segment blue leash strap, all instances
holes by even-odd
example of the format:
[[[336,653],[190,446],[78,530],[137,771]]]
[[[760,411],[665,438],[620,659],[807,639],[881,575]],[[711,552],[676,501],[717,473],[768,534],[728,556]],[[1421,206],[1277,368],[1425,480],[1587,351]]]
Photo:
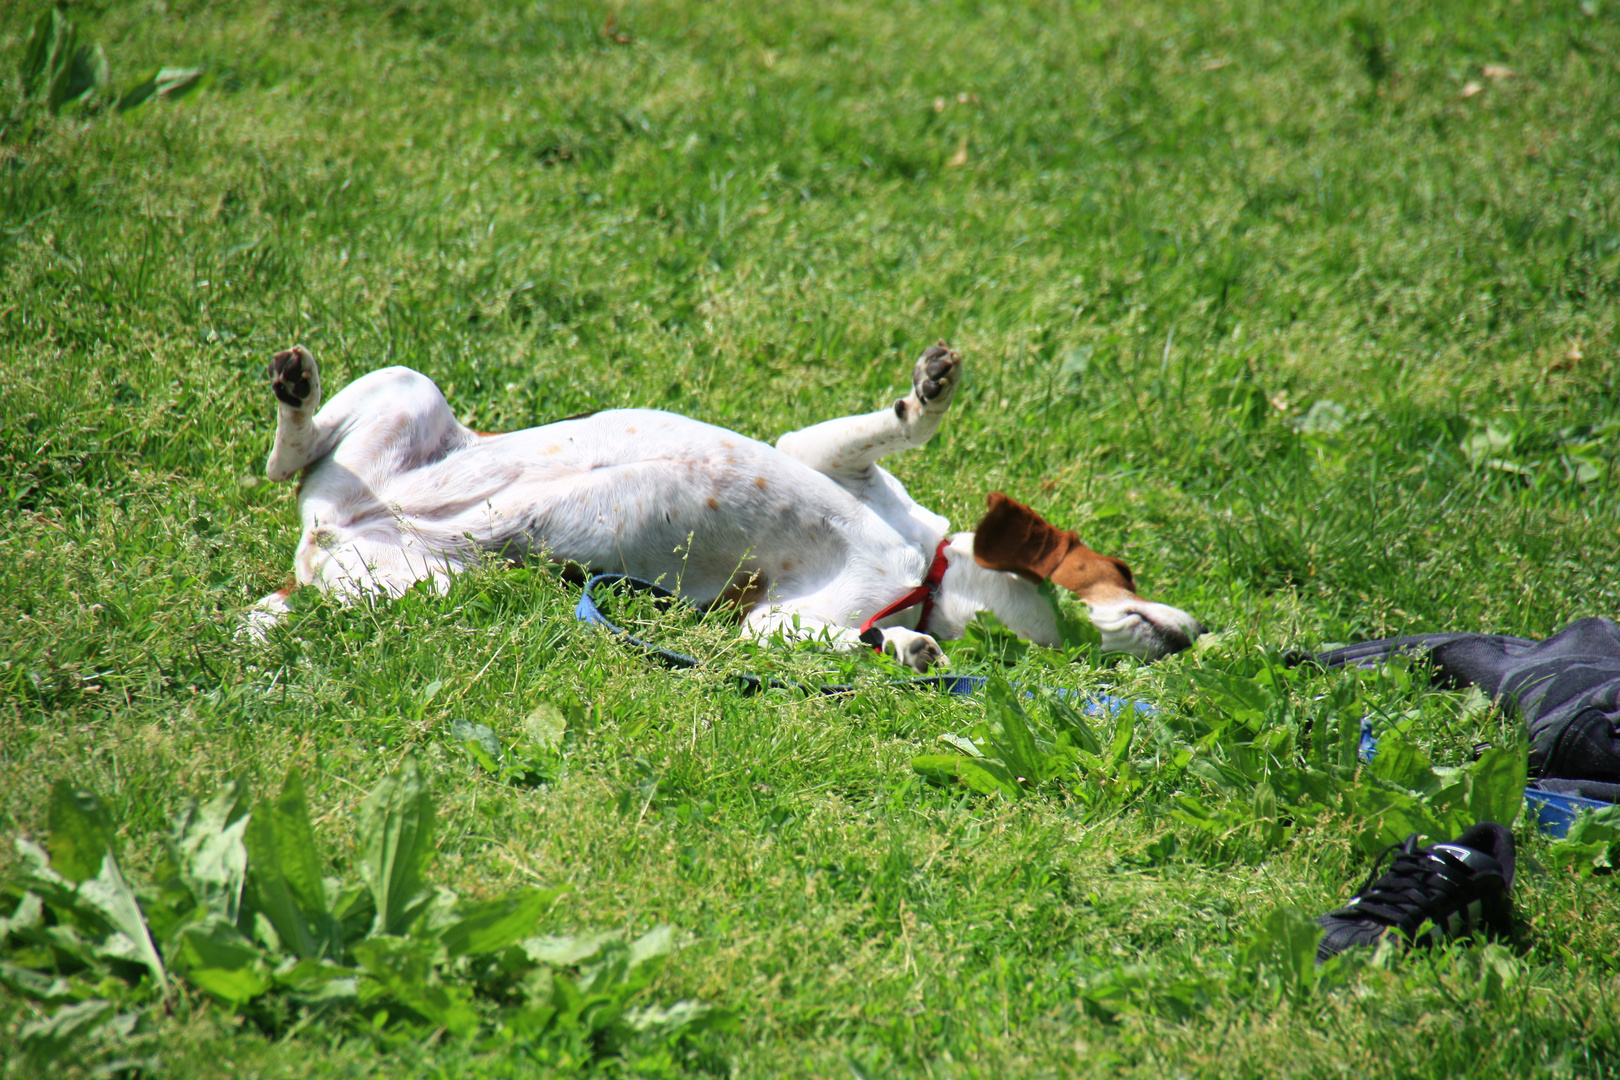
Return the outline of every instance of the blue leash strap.
[[[615,624],[603,614],[595,598],[596,588],[622,584],[649,595],[666,605],[680,602],[675,594],[654,583],[622,574],[599,574],[587,581],[575,610],[576,617],[585,622],[596,625],[674,669],[693,669],[702,665],[697,658],[662,647],[632,634]],[[858,688],[849,684],[816,685],[763,677],[748,673],[738,673],[736,677],[746,693],[753,693],[765,688],[798,690],[810,694],[836,696],[854,692]],[[980,676],[925,676],[898,682],[903,685],[940,689],[952,695],[969,696],[981,689],[987,679]]]
[[[576,617],[584,622],[595,625],[675,669],[692,669],[702,666],[697,658],[661,647],[629,633],[605,617],[595,598],[596,589],[621,584],[650,595],[663,605],[681,602],[675,594],[659,585],[623,574],[597,574],[587,581],[575,609]],[[792,682],[739,672],[735,676],[745,693],[751,694],[766,688],[796,690],[810,695],[839,696],[855,692],[859,688],[851,684],[813,684]],[[920,689],[935,689],[954,696],[973,696],[989,682],[985,676],[941,675],[892,680],[889,685]],[[1111,713],[1133,707],[1139,712],[1150,713],[1155,710],[1150,704],[1110,695],[1094,695],[1085,699],[1081,710],[1091,715]],[[1064,688],[1042,688],[1063,697],[1075,696],[1075,692]]]
[[[575,608],[575,616],[582,621],[599,626],[628,643],[660,659],[669,667],[680,669],[699,667],[700,663],[696,658],[657,646],[631,634],[611,622],[601,611],[593,595],[597,587],[623,583],[667,603],[677,601],[675,594],[651,582],[621,574],[598,574],[589,579]]]

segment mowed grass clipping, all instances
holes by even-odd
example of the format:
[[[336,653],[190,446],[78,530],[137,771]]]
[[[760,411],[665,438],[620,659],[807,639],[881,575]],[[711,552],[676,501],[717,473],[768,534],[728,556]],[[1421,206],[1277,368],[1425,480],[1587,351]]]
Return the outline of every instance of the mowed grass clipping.
[[[66,8],[123,91],[163,67],[207,69],[200,90],[121,113],[94,102],[49,114],[15,75],[40,6],[0,8],[0,834],[0,876],[16,869],[10,839],[46,835],[49,789],[60,780],[100,792],[133,876],[150,877],[172,814],[234,777],[264,797],[296,766],[334,876],[354,878],[357,807],[412,755],[439,807],[435,880],[476,901],[524,887],[567,888],[536,934],[680,932],[648,1001],[704,1000],[739,1018],[700,1052],[597,1070],[753,1076],[1606,1076],[1615,1072],[1620,908],[1612,879],[1520,822],[1519,943],[1348,963],[1317,982],[1289,963],[1298,923],[1342,902],[1370,869],[1369,770],[1341,772],[1344,800],[1290,803],[1326,732],[1366,717],[1440,767],[1467,766],[1476,742],[1512,747],[1516,728],[1478,697],[1437,692],[1407,674],[1285,675],[1280,650],[1410,632],[1473,630],[1544,636],[1576,616],[1620,614],[1617,354],[1620,264],[1620,13],[1610,1],[1395,4],[956,4],[175,3]],[[576,590],[542,569],[470,573],[449,594],[344,610],[313,597],[263,646],[236,636],[243,609],[284,582],[297,533],[292,489],[261,475],[275,419],[265,360],[295,341],[318,355],[328,392],[374,367],[405,363],[433,377],[469,426],[500,431],[615,405],[665,407],[761,438],[894,400],[919,350],[943,337],[967,357],[968,378],[938,439],[888,464],[920,501],[967,529],[999,489],[1131,564],[1146,595],[1191,610],[1220,635],[1199,651],[1149,668],[964,654],[957,669],[1139,699],[1155,711],[1097,717],[1098,761],[1009,799],[927,781],[910,762],[999,715],[988,702],[894,690],[880,661],[744,649],[723,626],[676,624],[666,640],[715,660],[710,671],[675,676],[573,619]],[[52,1068],[188,1076],[530,1075],[552,1069],[523,1045],[435,1034],[380,1044],[337,1015],[237,1018],[184,987]],[[450,727],[481,723],[510,745],[546,705],[574,717],[541,783],[506,783],[479,768]],[[853,696],[738,695],[726,675],[751,665],[856,678]],[[23,1034],[51,1011],[0,977],[0,1074],[44,1069]]]

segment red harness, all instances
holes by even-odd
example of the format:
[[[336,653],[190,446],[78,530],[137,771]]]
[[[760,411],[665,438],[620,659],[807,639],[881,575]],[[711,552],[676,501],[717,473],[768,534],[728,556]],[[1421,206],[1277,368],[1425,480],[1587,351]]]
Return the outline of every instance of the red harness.
[[[877,622],[895,613],[920,604],[922,609],[916,628],[917,633],[926,633],[926,628],[934,603],[936,594],[948,565],[945,552],[950,540],[949,534],[939,542],[933,561],[923,582],[910,590],[900,598],[869,617],[861,624],[859,632],[864,641]],[[880,643],[873,646],[881,652],[882,648]]]

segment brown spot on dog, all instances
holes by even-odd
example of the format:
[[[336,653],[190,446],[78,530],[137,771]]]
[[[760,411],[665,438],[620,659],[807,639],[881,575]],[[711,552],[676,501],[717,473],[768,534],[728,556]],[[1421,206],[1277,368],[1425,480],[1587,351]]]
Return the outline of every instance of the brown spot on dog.
[[[791,561],[785,560],[781,564],[781,570],[784,572],[788,572],[792,570],[793,564]]]
[[[754,485],[761,490],[768,488],[768,482],[766,478],[761,476],[755,478]]]
[[[1057,529],[1028,507],[997,491],[988,495],[988,511],[975,528],[974,561],[988,569],[1013,572],[1037,582],[1048,580],[1073,592],[1082,599],[1100,602],[1123,593],[1135,594],[1134,578],[1124,561],[1099,554],[1085,545],[1074,531]]]
[[[633,427],[626,427],[626,433],[632,435],[637,433],[637,429]]]
[[[747,573],[739,571],[718,598],[710,605],[708,610],[729,609],[740,619],[746,617],[752,609],[765,599],[768,591],[768,581],[759,573]]]
[[[707,499],[707,506],[712,510],[718,510],[720,506],[719,500],[712,496]]]

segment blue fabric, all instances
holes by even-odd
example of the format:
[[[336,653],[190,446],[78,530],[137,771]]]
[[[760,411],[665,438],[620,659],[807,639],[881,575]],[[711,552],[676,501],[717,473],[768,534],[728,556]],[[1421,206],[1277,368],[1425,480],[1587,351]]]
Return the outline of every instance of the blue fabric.
[[[1539,830],[1544,833],[1556,837],[1565,836],[1581,810],[1594,811],[1611,808],[1615,801],[1590,798],[1574,792],[1550,790],[1544,781],[1526,787],[1524,794],[1526,802],[1535,813]]]

